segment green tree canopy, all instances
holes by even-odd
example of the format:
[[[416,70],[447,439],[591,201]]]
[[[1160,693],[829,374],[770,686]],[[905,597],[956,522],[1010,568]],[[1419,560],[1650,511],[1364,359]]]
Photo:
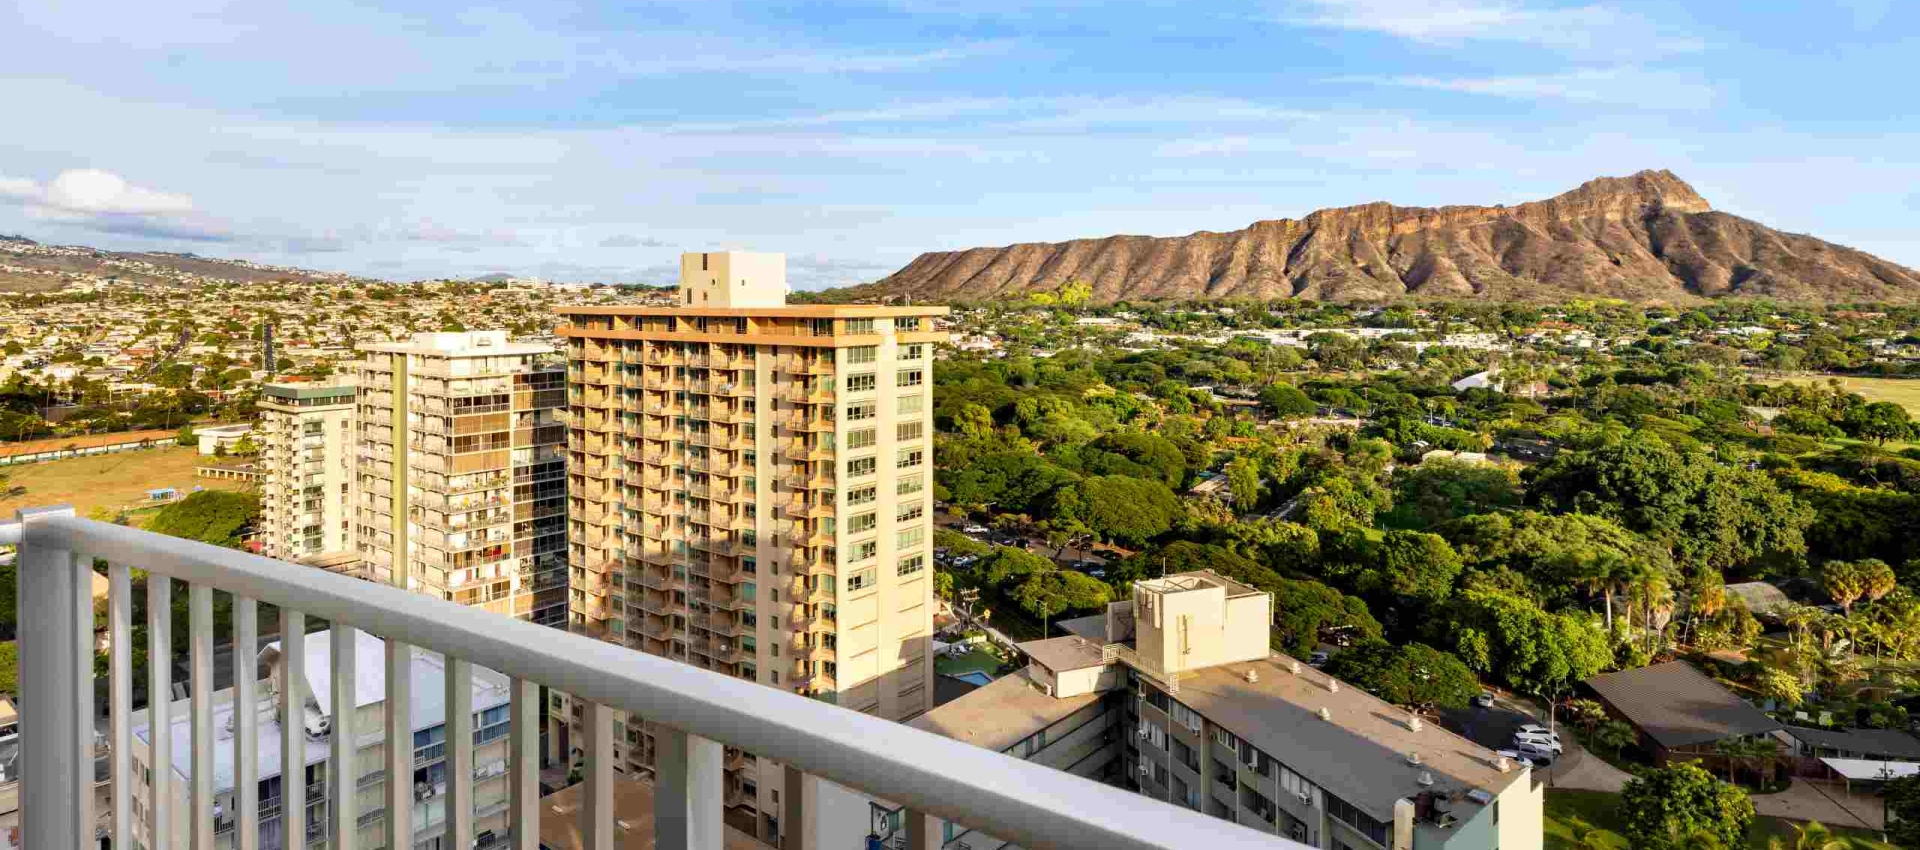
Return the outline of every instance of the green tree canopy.
[[[1620,811],[1626,822],[1622,831],[1632,847],[1656,850],[1682,850],[1687,845],[1674,843],[1674,837],[1704,832],[1711,834],[1726,847],[1744,846],[1745,836],[1755,817],[1754,808],[1745,791],[1721,781],[1693,763],[1683,763],[1660,768],[1646,769],[1627,783],[1621,794]]]
[[[236,549],[241,545],[244,534],[250,530],[261,513],[260,501],[256,494],[213,490],[205,490],[163,507],[146,526],[146,530]]]
[[[1446,708],[1463,708],[1482,690],[1477,678],[1457,657],[1421,643],[1395,645],[1380,641],[1370,641],[1344,650],[1335,655],[1326,669],[1329,674],[1353,684],[1390,702],[1407,706],[1429,703]]]

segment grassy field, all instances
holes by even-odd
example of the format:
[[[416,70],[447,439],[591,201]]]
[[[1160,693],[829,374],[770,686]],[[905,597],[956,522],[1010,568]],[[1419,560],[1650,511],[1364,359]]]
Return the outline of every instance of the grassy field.
[[[1567,790],[1553,790],[1546,793],[1544,830],[1546,850],[1571,850],[1576,847],[1570,823],[1576,817],[1597,828],[1603,843],[1610,847],[1629,848],[1628,840],[1617,831],[1621,823],[1617,810],[1619,795],[1603,792]],[[1787,846],[1793,846],[1794,823],[1779,818],[1759,817],[1750,831],[1746,846],[1755,850],[1765,850],[1769,838],[1780,837]],[[1897,850],[1896,846],[1876,840],[1876,836],[1860,831],[1831,827],[1836,836],[1849,850]]]
[[[146,504],[145,490],[172,486],[186,492],[197,485],[210,489],[238,490],[247,487],[243,482],[194,478],[194,469],[201,459],[195,448],[171,446],[18,466],[0,467],[0,474],[8,475],[7,488],[26,492],[0,497],[0,516],[10,516],[17,508],[69,503],[84,517],[97,506],[113,511],[136,508]]]
[[[1901,404],[1916,416],[1920,416],[1920,379],[1841,377],[1839,379],[1846,390],[1860,395],[1871,401],[1891,401]],[[1825,384],[1827,379],[1824,375],[1770,380],[1766,383],[1780,383],[1784,382]]]

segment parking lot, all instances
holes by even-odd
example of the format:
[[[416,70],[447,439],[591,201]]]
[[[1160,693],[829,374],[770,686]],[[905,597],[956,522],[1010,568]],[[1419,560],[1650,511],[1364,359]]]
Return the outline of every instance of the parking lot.
[[[1545,724],[1532,716],[1505,706],[1498,699],[1490,709],[1473,706],[1462,709],[1445,709],[1440,712],[1441,723],[1446,728],[1480,745],[1496,751],[1512,748],[1514,733],[1520,726],[1531,723]]]

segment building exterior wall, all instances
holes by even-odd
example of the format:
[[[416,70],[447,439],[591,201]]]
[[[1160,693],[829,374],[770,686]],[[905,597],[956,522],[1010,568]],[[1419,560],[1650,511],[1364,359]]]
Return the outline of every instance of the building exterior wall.
[[[932,344],[943,337],[926,320],[943,308],[784,307],[776,305],[726,309],[589,308],[567,314],[570,483],[568,525],[573,589],[570,628],[633,648],[890,718],[906,719],[931,708]],[[777,825],[784,768],[732,750],[727,753],[730,823],[754,822],[766,839]],[[715,279],[727,272],[748,301],[785,295],[751,256],[711,254],[704,259]],[[648,725],[621,718],[629,772],[643,772],[653,757]],[[581,733],[578,708],[556,695],[556,714],[566,724],[549,732],[557,746]],[[695,276],[703,255],[683,256],[683,274]]]
[[[353,389],[343,386],[312,388],[301,385],[270,385],[257,403],[263,417],[254,437],[261,445],[263,555],[289,560],[353,550],[352,507]]]
[[[565,396],[563,369],[548,347],[509,343],[502,331],[419,335],[410,342],[364,346],[357,404],[355,546],[362,554],[367,577],[495,612],[550,625],[563,624],[566,615],[564,427],[559,420]]]
[[[475,714],[474,835],[509,834],[506,729],[504,712],[499,712],[496,722],[486,723],[484,714]],[[358,748],[353,768],[359,776],[355,800],[359,817],[353,847],[375,850],[385,847],[385,742],[381,739]],[[415,801],[410,822],[418,839],[430,842],[414,846],[438,848],[438,829],[445,825],[445,780],[426,786],[427,777],[444,773],[444,745],[437,742],[415,747]],[[192,847],[189,822],[183,817],[171,817],[167,842],[154,842],[145,816],[152,804],[151,747],[137,739],[132,749],[134,776],[134,835],[137,848],[188,850]],[[328,760],[309,765],[304,822],[308,849],[332,846],[328,816]],[[260,850],[273,850],[285,846],[279,775],[261,778],[259,793],[261,817]],[[215,819],[215,850],[235,848],[237,799],[233,787],[216,788],[215,801],[223,816]],[[174,813],[190,812],[189,783],[177,771],[169,788]],[[355,718],[359,729],[380,729],[384,726],[383,703],[361,706]],[[416,733],[415,741],[443,733],[445,726],[437,725]],[[189,703],[181,700],[174,712],[175,719],[185,718]],[[231,690],[216,695],[216,702],[231,701]],[[141,711],[135,725],[145,720]]]

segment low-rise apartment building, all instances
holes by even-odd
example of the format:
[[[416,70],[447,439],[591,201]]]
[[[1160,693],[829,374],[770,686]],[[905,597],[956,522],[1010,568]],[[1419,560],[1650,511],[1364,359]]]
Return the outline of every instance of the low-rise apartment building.
[[[1207,570],[1135,582],[1132,599],[1110,604],[1105,616],[1067,622],[1071,635],[1021,644],[1030,665],[913,720],[920,728],[1134,790],[1140,794],[1325,850],[1537,850],[1543,845],[1543,793],[1529,770],[1425,719],[1269,650],[1272,596]],[[821,782],[808,824],[820,847],[833,846],[867,805],[883,816],[889,807]],[[937,846],[995,850],[1009,846],[991,835],[992,824],[964,825],[926,819]],[[908,825],[875,817],[870,821],[896,831]]]
[[[215,846],[221,850],[234,847],[235,777],[234,719],[237,711],[255,712],[259,737],[257,769],[261,825],[259,850],[276,850],[284,845],[282,737],[296,734],[305,740],[303,820],[306,848],[329,846],[328,796],[330,764],[328,733],[337,704],[330,677],[332,649],[329,631],[305,635],[303,650],[308,680],[288,691],[278,663],[254,706],[235,706],[231,688],[213,694]],[[441,655],[412,648],[409,740],[414,753],[413,829],[422,849],[439,850],[445,822],[445,710],[446,670]],[[355,764],[358,828],[350,846],[361,848],[385,847],[385,644],[381,639],[360,631],[356,634],[354,712]],[[488,846],[507,833],[506,735],[509,728],[510,688],[507,678],[484,668],[472,667],[474,830],[477,846]],[[145,709],[133,714],[134,834],[139,850],[186,850],[192,845],[187,818],[172,818],[170,834],[163,842],[148,833],[147,813],[153,807],[151,714]],[[173,780],[168,784],[172,812],[191,811],[192,740],[190,699],[173,702],[167,734]],[[308,704],[309,728],[286,730],[279,725],[278,706],[282,698],[299,699]],[[264,659],[278,659],[282,643],[274,642],[261,652]],[[255,669],[253,664],[241,664],[244,673]]]

